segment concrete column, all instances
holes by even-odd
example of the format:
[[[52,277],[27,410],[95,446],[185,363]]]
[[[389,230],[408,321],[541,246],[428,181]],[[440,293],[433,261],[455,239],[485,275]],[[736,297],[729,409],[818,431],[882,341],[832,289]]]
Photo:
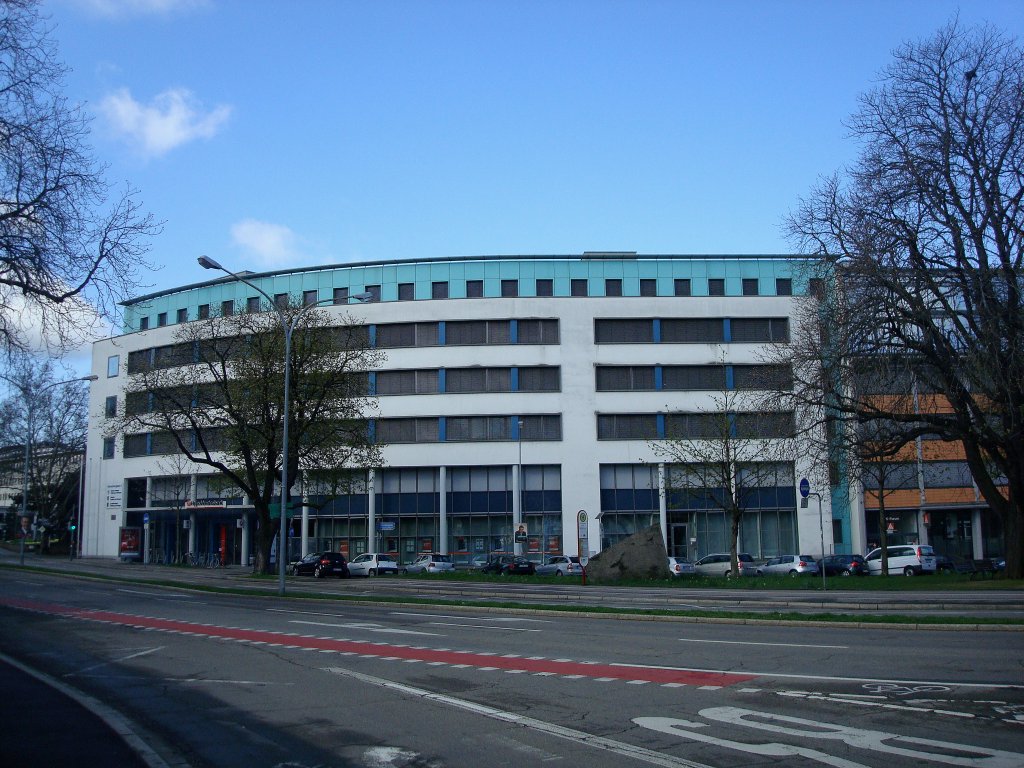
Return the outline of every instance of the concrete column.
[[[449,540],[447,510],[446,495],[446,467],[441,465],[438,469],[439,495],[439,535],[440,541],[437,548],[439,554],[449,554]]]
[[[152,522],[143,524],[143,564],[150,564],[151,535],[150,534]],[[145,507],[148,511],[152,506],[153,476],[146,476]]]
[[[515,555],[523,555],[524,544],[514,541],[514,533],[523,522],[522,517],[521,500],[522,492],[521,463],[513,466],[512,470],[513,492],[513,518],[512,522],[513,538],[513,551]]]
[[[971,515],[972,553],[973,559],[982,559],[984,556],[984,534],[982,526],[982,509],[973,509]]]
[[[667,551],[668,548],[667,519],[666,469],[664,462],[658,464],[658,487],[659,509],[659,521],[661,529],[661,534]]]
[[[248,567],[250,554],[250,515],[247,513],[242,513],[241,543],[240,556],[240,565],[244,567]]]
[[[197,518],[196,514],[193,510],[189,515],[190,524],[188,538],[188,554],[196,554],[197,530]],[[198,476],[192,473],[190,481],[190,497],[194,504],[196,500]]]
[[[301,524],[300,540],[301,544],[301,556],[303,557],[309,553],[309,537],[308,533],[309,527],[309,518],[310,508],[308,505],[308,497],[306,494],[306,476],[304,471],[301,478],[302,501]]]
[[[370,470],[368,477],[368,520],[367,543],[367,552],[377,552],[377,521],[375,500],[378,472],[378,470]]]

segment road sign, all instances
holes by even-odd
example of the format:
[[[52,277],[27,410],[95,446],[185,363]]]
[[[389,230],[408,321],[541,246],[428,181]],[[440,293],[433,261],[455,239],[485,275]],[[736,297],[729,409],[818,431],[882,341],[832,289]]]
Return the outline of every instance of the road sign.
[[[143,518],[143,520],[144,524],[148,524],[150,521],[150,517],[149,513],[144,513]]]
[[[809,482],[807,478],[802,478],[799,483],[799,490],[800,494],[803,498],[807,498],[810,493],[810,486]]]

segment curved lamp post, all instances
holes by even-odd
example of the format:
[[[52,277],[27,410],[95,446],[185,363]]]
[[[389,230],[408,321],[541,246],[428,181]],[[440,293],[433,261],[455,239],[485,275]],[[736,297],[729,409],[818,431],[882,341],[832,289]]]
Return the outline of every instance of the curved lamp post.
[[[278,547],[279,595],[285,595],[285,579],[287,536],[287,518],[289,489],[288,478],[289,446],[290,378],[291,342],[293,330],[303,315],[310,309],[323,303],[332,303],[334,299],[326,299],[305,305],[289,319],[272,297],[258,286],[246,278],[229,270],[206,255],[198,257],[198,264],[205,269],[213,269],[221,271],[254,289],[265,298],[277,314],[283,330],[285,343],[284,362],[283,429],[281,487],[281,512],[280,533]]]
[[[23,465],[23,481],[21,505],[21,520],[27,519],[27,503],[29,487],[30,453],[32,439],[34,406],[31,396],[33,388],[17,381],[1,373],[0,377],[19,390],[25,403],[27,420],[27,427]],[[98,375],[90,375],[51,383],[35,389],[35,393],[38,394],[55,387],[79,381],[94,381],[98,379]],[[23,531],[20,541],[20,565],[24,566],[25,546],[25,536]]]

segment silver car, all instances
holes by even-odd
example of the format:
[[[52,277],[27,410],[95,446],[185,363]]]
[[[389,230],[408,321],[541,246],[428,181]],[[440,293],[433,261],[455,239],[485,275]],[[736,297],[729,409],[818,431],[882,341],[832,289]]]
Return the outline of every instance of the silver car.
[[[557,555],[549,558],[545,564],[538,566],[535,571],[536,575],[553,575],[557,576],[572,575],[578,575],[582,574],[583,570],[578,557],[574,557],[562,555]]]
[[[815,559],[809,555],[781,555],[767,560],[764,564],[756,568],[756,574],[760,576],[765,575],[783,575],[796,576],[804,574],[819,574],[819,568]]]
[[[699,559],[694,565],[695,575],[731,578],[734,574],[732,572],[731,557],[730,553],[713,553]],[[756,570],[752,556],[747,553],[738,553],[739,576],[756,576]]]
[[[416,573],[449,573],[454,572],[455,566],[451,555],[431,554],[422,554],[412,563],[406,566],[406,571],[411,574]]]
[[[392,554],[365,553],[358,556],[349,562],[349,572],[351,576],[373,576],[385,574],[395,574],[406,571],[400,567]]]
[[[673,576],[694,575],[696,572],[694,564],[685,558],[677,557],[668,557],[668,569]]]

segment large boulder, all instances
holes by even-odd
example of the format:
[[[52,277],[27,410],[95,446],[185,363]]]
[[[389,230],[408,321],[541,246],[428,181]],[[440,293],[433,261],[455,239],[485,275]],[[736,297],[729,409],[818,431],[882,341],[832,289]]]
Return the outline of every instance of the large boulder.
[[[587,580],[597,582],[611,582],[636,579],[659,579],[668,577],[667,552],[659,525],[654,525],[635,534],[590,558],[587,567]]]

